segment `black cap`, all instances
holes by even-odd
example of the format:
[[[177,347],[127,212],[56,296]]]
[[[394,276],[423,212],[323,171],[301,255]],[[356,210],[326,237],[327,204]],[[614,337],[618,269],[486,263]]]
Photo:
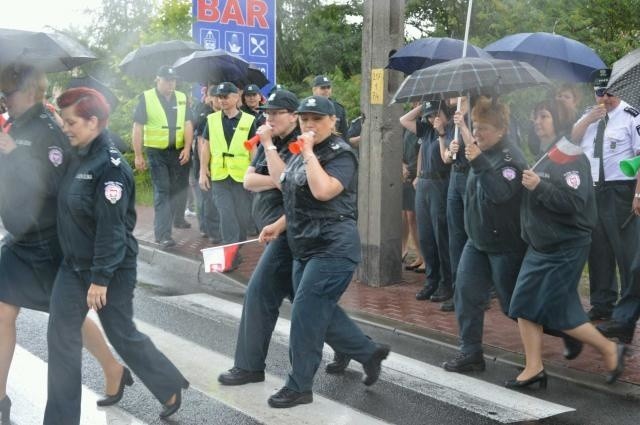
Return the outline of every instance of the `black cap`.
[[[274,92],[269,96],[266,103],[258,108],[262,110],[275,109],[285,109],[292,112],[296,111],[299,107],[299,103],[296,95],[289,91],[280,89]]]
[[[298,113],[313,113],[321,115],[335,115],[335,109],[333,104],[331,100],[326,97],[322,96],[311,96],[302,100],[297,110]]]
[[[270,90],[269,95],[270,95],[277,91],[282,90],[286,90],[286,86],[281,84],[275,84]]]
[[[430,101],[428,102],[424,102],[422,110],[422,114],[423,116],[427,116],[434,115],[438,113],[438,111],[443,111],[446,107],[446,105],[444,101]]]
[[[313,87],[324,86],[331,86],[331,82],[329,78],[326,76],[322,75],[318,75],[314,78],[313,83]]]
[[[246,94],[256,94],[260,93],[260,88],[255,84],[250,84],[245,87],[244,92]]]
[[[600,88],[604,88],[608,86],[609,80],[611,73],[611,69],[600,69],[595,71],[591,74],[593,85],[593,87]]]
[[[227,95],[232,93],[236,93],[240,92],[236,85],[230,82],[222,82],[216,86],[216,90],[215,95]]]
[[[176,71],[172,67],[167,65],[162,65],[164,66],[159,67],[156,74],[159,77],[167,79],[174,79],[174,80],[178,78]]]

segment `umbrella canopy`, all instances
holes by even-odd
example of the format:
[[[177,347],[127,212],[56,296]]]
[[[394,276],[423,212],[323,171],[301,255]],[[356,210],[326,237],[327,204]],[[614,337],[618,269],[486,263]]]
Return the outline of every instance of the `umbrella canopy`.
[[[217,82],[234,81],[240,81],[244,78],[246,78],[249,67],[249,63],[240,57],[221,49],[197,51],[189,55],[180,58],[175,61],[173,66],[178,75],[188,81],[205,83],[211,81]]]
[[[270,83],[270,82],[262,71],[253,65],[250,65],[247,71],[247,75],[242,81],[243,85],[253,84],[258,85],[261,89],[265,86]]]
[[[62,33],[56,32],[39,32],[5,29],[0,29],[0,43],[2,47],[0,51],[0,68],[11,62],[21,62],[36,66],[46,72],[56,72],[69,70],[86,63],[97,59],[94,53],[75,39]]]
[[[480,95],[497,96],[518,89],[544,84],[551,84],[547,78],[529,64],[516,61],[468,57],[453,60],[416,71],[404,80],[391,102],[401,102],[420,101],[444,99],[469,95]]]
[[[388,68],[401,71],[407,74],[410,74],[417,70],[450,60],[462,57],[464,41],[451,38],[441,38],[433,37],[416,40],[408,44],[399,50],[389,58]],[[491,55],[480,48],[468,43],[466,57],[476,57],[491,58]]]
[[[589,82],[592,71],[607,67],[593,49],[578,41],[560,35],[543,32],[535,33],[520,33],[507,36],[485,47],[484,50],[496,58],[523,61],[532,65],[550,79],[572,82]]]
[[[196,51],[204,50],[204,47],[192,41],[174,40],[168,41],[163,41],[141,46],[139,48],[129,52],[119,64],[120,69],[126,74],[134,77],[147,78],[154,77],[156,72],[161,65],[170,65],[177,59]]]
[[[612,94],[618,96],[628,103],[640,109],[640,47],[624,56],[613,64],[612,71],[609,81],[607,91]]]
[[[94,89],[99,92],[104,96],[106,101],[108,102],[112,112],[117,107],[119,103],[118,99],[111,89],[106,84],[90,75],[84,76],[71,78],[67,85],[67,88],[86,87]]]

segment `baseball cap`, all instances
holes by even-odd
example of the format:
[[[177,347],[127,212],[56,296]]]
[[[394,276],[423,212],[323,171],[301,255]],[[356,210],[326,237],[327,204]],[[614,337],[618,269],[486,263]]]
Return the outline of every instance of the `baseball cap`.
[[[439,113],[437,112],[443,110],[446,108],[446,104],[442,101],[427,101],[429,102],[424,102],[422,111],[422,115],[424,116],[428,116],[433,115]]]
[[[295,94],[287,90],[279,90],[272,93],[268,98],[266,103],[258,108],[262,110],[275,109],[285,109],[292,112],[297,110],[299,106],[298,100]]]
[[[178,77],[176,72],[173,67],[166,65],[162,65],[164,66],[159,67],[156,74],[159,77],[167,79],[177,79]]]
[[[260,88],[255,84],[250,84],[245,87],[244,92],[246,94],[255,94],[260,93]]]
[[[335,115],[335,109],[332,102],[327,98],[323,96],[311,96],[302,100],[297,110],[298,113],[313,113],[321,115]]]
[[[607,87],[611,73],[611,69],[601,69],[594,71],[591,75],[593,83],[593,87],[600,88]]]
[[[331,86],[331,82],[329,78],[326,76],[322,75],[318,75],[314,78],[313,83],[313,87],[324,86]]]
[[[227,95],[232,93],[236,93],[236,95],[239,91],[238,87],[234,84],[230,82],[222,82],[216,86],[216,90],[215,95]]]

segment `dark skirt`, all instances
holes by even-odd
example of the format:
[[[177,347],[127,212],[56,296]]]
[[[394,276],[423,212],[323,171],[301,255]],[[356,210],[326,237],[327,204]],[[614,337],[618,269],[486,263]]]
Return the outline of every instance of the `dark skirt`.
[[[62,257],[62,253],[57,238],[40,241],[15,243],[9,235],[0,249],[0,301],[15,306],[48,312],[53,285]]]
[[[541,253],[529,246],[519,274],[510,305],[509,316],[515,319],[522,318],[541,325],[551,329],[562,330],[573,329],[589,321],[581,303],[577,288],[589,253],[589,246],[560,249],[550,253]]]
[[[415,189],[412,182],[404,182],[403,184],[402,203],[403,207],[402,208],[403,211],[415,211]]]

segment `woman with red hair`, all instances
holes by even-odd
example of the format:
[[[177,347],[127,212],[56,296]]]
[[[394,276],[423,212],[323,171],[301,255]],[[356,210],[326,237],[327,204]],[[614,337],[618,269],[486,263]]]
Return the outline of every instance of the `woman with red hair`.
[[[81,325],[90,308],[98,313],[108,339],[125,362],[165,407],[159,415],[164,418],[176,412],[181,404],[181,390],[188,387],[188,383],[174,365],[158,350],[147,336],[139,332],[134,325],[132,300],[136,281],[137,242],[133,235],[136,218],[135,205],[135,188],[132,170],[104,133],[109,118],[109,108],[103,96],[95,90],[83,87],[66,90],[57,100],[63,120],[63,129],[74,151],[68,168],[62,180],[58,197],[58,230],[64,260],[57,274],[52,295],[48,333],[49,360],[48,381],[48,400],[43,424],[79,425],[81,397]],[[125,387],[134,383],[131,374],[126,368],[117,394],[113,396],[119,400]]]

